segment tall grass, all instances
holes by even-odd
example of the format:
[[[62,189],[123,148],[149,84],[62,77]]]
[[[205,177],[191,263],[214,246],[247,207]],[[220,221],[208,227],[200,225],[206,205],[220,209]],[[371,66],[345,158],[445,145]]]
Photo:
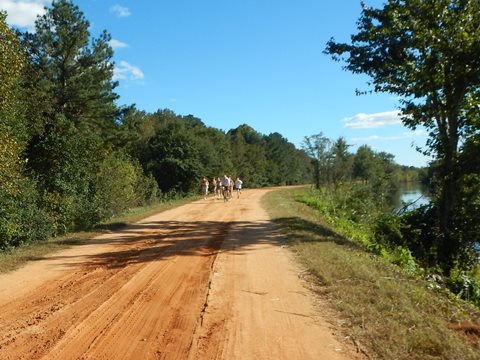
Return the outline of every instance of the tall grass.
[[[480,317],[478,310],[466,303],[451,297],[445,292],[418,277],[413,276],[384,258],[365,250],[365,247],[332,229],[331,220],[326,221],[320,211],[308,206],[299,200],[306,196],[308,189],[292,190],[271,191],[266,197],[264,203],[271,217],[287,234],[291,248],[305,265],[318,285],[318,295],[327,300],[336,313],[336,317],[329,320],[361,351],[374,359],[480,359],[480,345],[479,338],[473,335]],[[455,326],[460,330],[453,330]]]
[[[327,186],[318,190],[312,189],[296,194],[295,199],[318,211],[325,223],[334,228],[336,232],[360,244],[368,250],[382,256],[391,262],[399,265],[412,274],[420,274],[423,270],[417,263],[408,248],[379,241],[375,237],[378,222],[390,211],[387,196],[377,193],[374,188],[366,184],[352,182],[343,184],[339,187]]]

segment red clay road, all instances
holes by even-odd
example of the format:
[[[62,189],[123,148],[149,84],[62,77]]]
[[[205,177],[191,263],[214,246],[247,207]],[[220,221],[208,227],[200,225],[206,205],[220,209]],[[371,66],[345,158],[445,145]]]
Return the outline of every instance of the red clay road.
[[[289,250],[282,245],[282,235],[270,221],[260,204],[261,197],[269,190],[245,190],[240,199],[235,198],[226,203],[212,198],[195,202],[155,215],[127,228],[89,240],[87,244],[76,246],[29,263],[17,271],[0,275],[0,359],[228,359],[299,359],[352,359],[357,357],[333,335],[332,329],[321,317],[313,295],[298,276],[301,271]]]

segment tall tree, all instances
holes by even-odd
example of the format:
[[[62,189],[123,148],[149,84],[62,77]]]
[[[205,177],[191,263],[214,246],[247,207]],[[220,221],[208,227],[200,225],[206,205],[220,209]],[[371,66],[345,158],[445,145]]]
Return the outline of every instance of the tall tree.
[[[21,106],[19,89],[18,85],[22,69],[25,64],[25,58],[20,46],[19,39],[13,32],[6,23],[6,14],[0,11],[0,120],[0,182],[2,185],[2,189],[11,194],[17,190],[17,182],[21,175],[21,163],[20,156],[24,147],[26,130],[24,118],[20,111]]]
[[[231,145],[223,131],[209,127],[198,126],[194,130],[194,134],[198,149],[199,149],[199,157],[202,164],[202,173],[201,175],[209,177],[221,176],[226,172],[231,172],[233,168]]]
[[[117,97],[113,90],[117,84],[113,79],[112,49],[109,45],[110,36],[104,31],[98,39],[90,39],[89,24],[78,7],[68,0],[55,0],[42,16],[37,19],[34,34],[23,33],[23,45],[26,50],[29,64],[24,75],[23,86],[29,96],[26,100],[26,115],[32,126],[32,137],[27,151],[29,175],[36,179],[43,206],[51,215],[57,232],[62,232],[69,229],[90,224],[96,220],[94,175],[103,159],[108,153],[106,142],[117,127],[116,122],[118,111],[114,101]]]
[[[321,184],[330,181],[331,177],[331,167],[333,158],[332,149],[332,143],[330,139],[324,136],[322,132],[318,134],[305,137],[302,143],[302,147],[311,158],[313,166],[314,172],[313,174],[316,188],[319,189]]]
[[[375,153],[368,145],[363,145],[358,148],[354,159],[353,170],[353,176],[356,178],[361,179],[365,181],[373,182],[380,177],[380,173],[381,169]]]
[[[40,74],[36,88],[39,93],[49,97],[54,114],[62,114],[78,128],[104,132],[112,131],[118,111],[114,101],[119,97],[113,91],[117,84],[113,79],[113,51],[109,43],[111,36],[105,31],[96,39],[90,41],[89,24],[78,7],[68,0],[58,0],[52,2],[51,8],[47,8],[45,14],[38,18],[35,24],[35,35],[25,36],[25,44],[29,49],[31,61]]]
[[[304,153],[295,148],[296,147],[280,134],[276,132],[268,135],[269,136],[264,136],[265,152],[268,163],[268,168],[267,179],[270,185],[290,185],[304,182],[310,180],[309,164],[307,161],[303,161],[305,158]]]
[[[335,184],[339,183],[348,179],[351,173],[352,168],[353,164],[353,156],[348,152],[348,148],[352,145],[348,145],[344,137],[340,137],[333,143],[332,150],[334,159],[333,170],[333,180]]]
[[[1,11],[0,12],[0,77],[2,80],[0,83],[0,108],[4,109],[9,106],[12,100],[15,96],[14,90],[19,78],[22,69],[25,64],[24,54],[22,52],[19,39],[9,27],[6,22],[6,13]]]
[[[180,120],[170,122],[165,125],[158,128],[155,135],[149,139],[146,150],[143,156],[142,162],[148,173],[152,174],[156,180],[161,190],[165,193],[172,190],[186,193],[193,189],[201,175],[201,164],[197,144],[191,131],[186,131],[185,126]]]
[[[267,169],[267,162],[264,145],[265,145],[262,135],[248,125],[244,124],[234,129],[230,130],[227,134],[230,138],[232,146],[233,158],[235,174],[229,174],[233,176],[241,176],[246,184],[253,187],[263,186],[266,185]]]
[[[22,72],[26,64],[25,53],[20,44],[19,39],[6,23],[6,14],[0,11],[0,165],[0,250],[35,240],[44,239],[50,235],[48,215],[40,210],[37,203],[37,196],[32,183],[25,175],[25,160],[23,156],[29,137],[29,133],[25,116],[24,105],[25,94],[20,81]]]
[[[480,2],[476,0],[390,0],[379,10],[362,5],[362,13],[358,23],[358,33],[351,36],[351,43],[338,43],[331,39],[327,44],[325,52],[337,60],[346,61],[345,69],[357,73],[364,73],[370,76],[373,91],[393,93],[402,97],[401,106],[404,124],[413,129],[423,125],[429,132],[428,150],[439,162],[438,175],[439,188],[438,199],[438,224],[442,241],[440,248],[445,266],[448,271],[462,250],[462,245],[456,235],[457,229],[456,212],[459,206],[459,182],[463,173],[458,162],[460,145],[479,132],[478,119],[480,115],[480,56]]]

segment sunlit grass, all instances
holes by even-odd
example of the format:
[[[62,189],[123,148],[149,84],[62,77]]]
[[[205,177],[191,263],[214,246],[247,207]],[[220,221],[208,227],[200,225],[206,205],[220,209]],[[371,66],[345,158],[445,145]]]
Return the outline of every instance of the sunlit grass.
[[[480,346],[479,337],[468,337],[451,329],[450,325],[459,321],[467,320],[479,323],[480,315],[475,308],[463,302],[452,299],[446,292],[430,290],[426,281],[410,276],[404,271],[380,257],[367,252],[362,247],[340,235],[325,225],[319,213],[306,205],[294,200],[303,189],[269,192],[263,202],[272,218],[287,234],[291,248],[306,267],[318,286],[318,293],[330,303],[342,325],[340,331],[354,343],[360,351],[365,351],[371,358],[388,359],[480,359]]]

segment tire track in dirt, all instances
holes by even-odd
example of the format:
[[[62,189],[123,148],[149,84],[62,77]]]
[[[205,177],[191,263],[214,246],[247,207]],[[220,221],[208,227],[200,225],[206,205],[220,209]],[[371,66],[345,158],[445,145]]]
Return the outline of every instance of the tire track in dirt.
[[[333,360],[360,358],[351,354],[348,347],[333,336],[330,326],[320,317],[313,304],[313,295],[302,284],[298,277],[301,270],[295,263],[289,251],[285,248],[281,232],[269,219],[265,211],[257,206],[262,195],[242,205],[241,212],[241,221],[232,222],[227,241],[223,245],[214,267],[208,305],[202,323],[197,328],[188,360],[213,360],[217,359],[308,360],[326,359]]]
[[[42,260],[33,262],[13,273],[0,275],[0,359],[96,359],[192,359],[276,359],[302,360],[309,359],[347,359],[335,351],[339,346],[327,325],[319,321],[293,270],[294,266],[279,242],[277,229],[271,224],[260,206],[260,199],[267,190],[248,190],[239,198],[226,203],[221,200],[198,201],[151,217],[117,232],[95,238],[80,246],[54,254]]]
[[[36,359],[44,357],[50,359],[105,358],[138,358],[137,354],[152,354],[152,358],[163,358],[170,353],[186,353],[191,343],[191,336],[185,336],[184,330],[192,334],[203,304],[204,288],[207,282],[215,255],[224,239],[226,232],[224,222],[204,222],[195,220],[198,213],[192,210],[185,213],[192,221],[184,223],[168,219],[160,223],[160,229],[155,231],[149,229],[157,224],[143,223],[144,230],[132,233],[130,229],[107,241],[116,243],[106,251],[78,261],[79,270],[69,272],[11,302],[0,305],[0,359]]]

